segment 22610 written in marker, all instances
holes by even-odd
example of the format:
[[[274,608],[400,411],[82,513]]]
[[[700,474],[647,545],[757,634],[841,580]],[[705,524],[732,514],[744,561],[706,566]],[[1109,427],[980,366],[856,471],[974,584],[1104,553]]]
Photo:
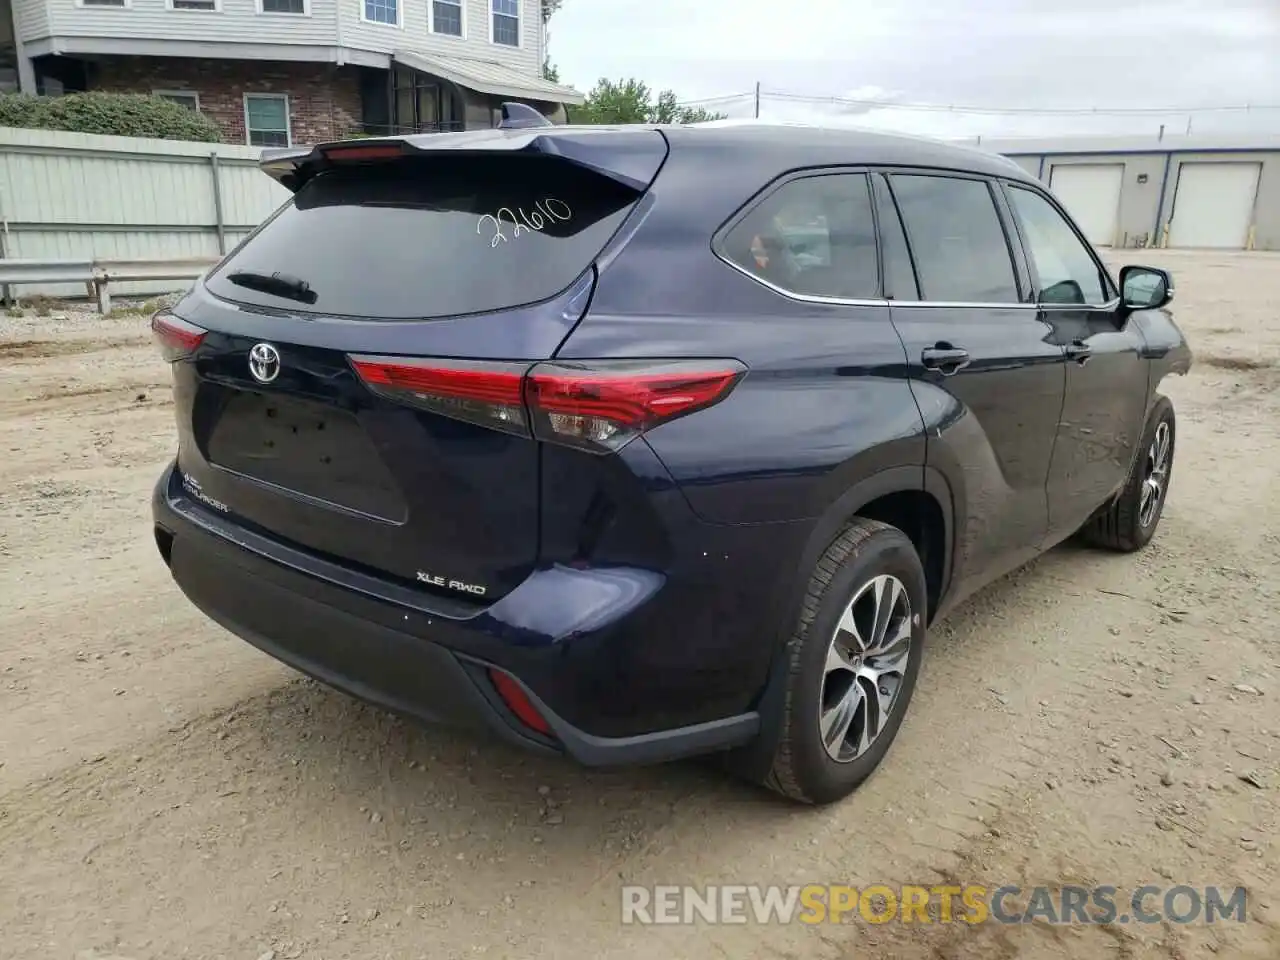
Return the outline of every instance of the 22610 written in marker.
[[[476,229],[477,235],[484,235],[485,224],[487,220],[493,232],[490,242],[491,249],[510,239],[503,231],[504,219],[513,227],[511,238],[518,238],[523,232],[530,231],[540,232],[553,222],[566,222],[573,216],[569,204],[557,198],[549,197],[535,202],[533,210],[527,211],[522,207],[515,208],[505,207],[499,209],[496,214],[486,214],[480,217]]]

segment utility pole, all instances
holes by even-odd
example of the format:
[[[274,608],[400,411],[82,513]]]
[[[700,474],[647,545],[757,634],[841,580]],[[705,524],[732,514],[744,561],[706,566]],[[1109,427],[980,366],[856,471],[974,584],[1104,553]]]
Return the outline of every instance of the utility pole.
[[[754,117],[758,120],[760,116],[761,94],[761,85],[760,81],[757,81],[755,86],[754,105]]]

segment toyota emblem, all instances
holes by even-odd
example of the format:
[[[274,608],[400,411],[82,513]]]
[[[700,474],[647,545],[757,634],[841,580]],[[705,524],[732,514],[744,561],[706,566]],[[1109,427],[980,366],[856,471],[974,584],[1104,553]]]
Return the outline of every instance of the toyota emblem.
[[[281,360],[277,349],[269,343],[258,343],[251,348],[248,361],[251,374],[259,383],[270,383],[278,377],[281,367]]]

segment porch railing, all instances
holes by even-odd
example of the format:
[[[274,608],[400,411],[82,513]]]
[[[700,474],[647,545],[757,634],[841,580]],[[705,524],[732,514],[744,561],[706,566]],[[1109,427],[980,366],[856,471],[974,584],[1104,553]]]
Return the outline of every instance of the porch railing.
[[[364,123],[354,125],[343,134],[343,138],[349,138],[436,133],[462,131],[467,128],[464,120],[411,124],[376,124]]]

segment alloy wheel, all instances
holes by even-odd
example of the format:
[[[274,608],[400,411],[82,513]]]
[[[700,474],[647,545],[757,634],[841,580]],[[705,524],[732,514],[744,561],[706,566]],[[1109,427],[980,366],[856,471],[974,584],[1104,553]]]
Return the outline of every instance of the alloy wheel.
[[[1150,526],[1154,521],[1167,488],[1172,440],[1171,431],[1167,421],[1162,421],[1158,426],[1151,445],[1146,456],[1145,471],[1140,503],[1139,521],[1143,528]]]
[[[903,684],[911,649],[913,618],[909,595],[903,583],[892,575],[879,575],[860,587],[844,610],[827,650],[818,720],[821,739],[829,756],[838,762],[848,763],[865,754],[886,727]]]

